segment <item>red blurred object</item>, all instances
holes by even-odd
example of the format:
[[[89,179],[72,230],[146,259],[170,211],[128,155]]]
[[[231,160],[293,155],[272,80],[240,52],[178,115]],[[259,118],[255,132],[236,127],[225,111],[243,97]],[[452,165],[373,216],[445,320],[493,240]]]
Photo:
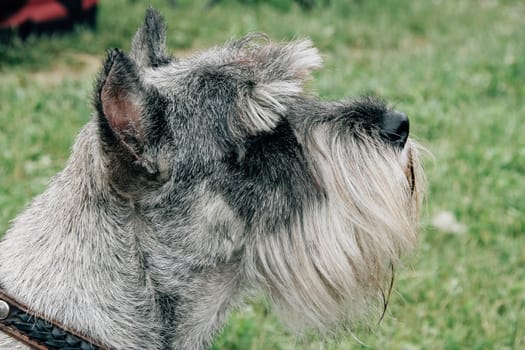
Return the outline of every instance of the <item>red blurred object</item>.
[[[31,34],[36,34],[49,32],[66,31],[72,29],[76,23],[83,23],[88,25],[94,27],[96,22],[96,13],[98,0],[2,0],[0,3],[0,30],[7,30],[15,33],[24,38]]]

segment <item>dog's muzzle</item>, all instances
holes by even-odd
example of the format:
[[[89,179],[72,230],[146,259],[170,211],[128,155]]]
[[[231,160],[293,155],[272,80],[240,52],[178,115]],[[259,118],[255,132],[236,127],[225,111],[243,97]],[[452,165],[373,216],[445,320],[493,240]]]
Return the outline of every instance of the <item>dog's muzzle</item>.
[[[404,113],[399,111],[391,110],[384,114],[383,119],[380,125],[380,135],[387,143],[400,150],[401,150],[401,157],[400,162],[411,188],[411,192],[413,193],[415,189],[415,174],[413,161],[415,157],[413,147],[415,146],[408,140],[410,125],[408,116]]]

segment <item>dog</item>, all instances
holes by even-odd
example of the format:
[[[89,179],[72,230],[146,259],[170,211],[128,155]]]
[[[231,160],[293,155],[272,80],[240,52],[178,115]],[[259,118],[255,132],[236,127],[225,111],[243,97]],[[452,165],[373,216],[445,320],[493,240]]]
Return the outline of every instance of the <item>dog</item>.
[[[93,116],[78,135],[65,168],[52,179],[48,187],[13,222],[0,243],[0,286],[10,295],[34,311],[115,349],[206,349],[226,321],[229,311],[254,294],[266,296],[287,325],[294,331],[314,330],[325,332],[351,328],[382,312],[400,256],[415,248],[424,177],[416,143],[409,138],[409,118],[376,98],[364,97],[326,103],[302,89],[311,72],[321,66],[323,60],[308,39],[276,44],[262,34],[252,34],[181,60],[166,54],[166,28],[161,15],[150,7],[128,54],[118,49],[109,50],[95,86]],[[0,348],[25,348],[0,332]]]

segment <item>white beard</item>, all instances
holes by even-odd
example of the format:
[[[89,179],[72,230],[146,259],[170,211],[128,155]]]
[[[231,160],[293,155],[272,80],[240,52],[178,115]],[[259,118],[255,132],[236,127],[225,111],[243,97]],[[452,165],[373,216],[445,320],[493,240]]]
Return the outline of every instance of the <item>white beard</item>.
[[[379,312],[374,319],[378,321],[386,307],[393,280],[394,267],[399,263],[400,256],[414,247],[417,241],[418,215],[424,184],[424,176],[417,154],[416,145],[409,140],[404,150],[397,150],[363,134],[354,135],[334,134],[327,127],[319,126],[303,144],[311,160],[310,168],[324,195],[322,199],[307,201],[293,224],[279,232],[253,235],[257,237],[248,250],[247,270],[262,287],[275,305],[276,311],[295,332],[305,329],[332,330],[342,327],[350,328],[371,318],[371,308]]]

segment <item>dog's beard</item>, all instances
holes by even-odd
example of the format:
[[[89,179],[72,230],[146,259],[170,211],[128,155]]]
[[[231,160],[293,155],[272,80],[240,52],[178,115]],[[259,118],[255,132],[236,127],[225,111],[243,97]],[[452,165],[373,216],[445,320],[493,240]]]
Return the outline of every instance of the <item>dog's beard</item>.
[[[418,215],[424,176],[417,155],[416,145],[410,141],[403,151],[398,151],[375,138],[360,134],[348,135],[333,133],[324,128],[318,128],[303,144],[311,162],[310,167],[322,195],[306,202],[292,224],[281,232],[258,236],[258,241],[252,247],[253,266],[257,277],[276,306],[276,311],[297,331],[306,328],[324,331],[350,327],[368,320],[372,314],[377,322],[382,316],[392,287],[394,268],[399,262],[401,254],[415,247]],[[371,306],[378,312],[371,312]]]

